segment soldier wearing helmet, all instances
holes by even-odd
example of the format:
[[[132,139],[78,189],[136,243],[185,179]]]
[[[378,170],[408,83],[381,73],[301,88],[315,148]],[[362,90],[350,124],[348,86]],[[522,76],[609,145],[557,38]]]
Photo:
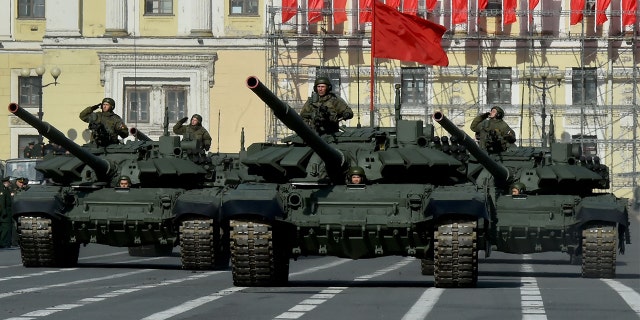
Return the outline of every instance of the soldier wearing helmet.
[[[351,109],[343,99],[331,92],[332,86],[330,79],[322,75],[315,80],[313,89],[315,93],[306,102],[301,111],[301,116],[309,126],[315,129],[320,134],[330,134],[338,131],[340,120],[348,120],[354,117]]]
[[[120,177],[118,183],[118,187],[123,188],[130,188],[132,183],[131,182],[131,178],[130,180],[129,176],[124,175]]]
[[[198,114],[194,114],[191,118],[190,124],[186,126],[183,124],[189,119],[186,117],[182,118],[174,125],[173,129],[173,133],[183,135],[183,141],[197,141],[197,143],[204,151],[208,151],[211,145],[212,139],[210,135],[206,129],[202,125],[202,117]]]
[[[113,112],[115,105],[115,101],[111,98],[104,98],[101,103],[85,108],[80,114],[80,119],[89,124],[89,128],[92,132],[92,142],[96,143],[99,146],[106,146],[110,144],[119,144],[118,135],[123,139],[130,135],[127,127],[122,120],[121,117]],[[102,112],[95,113],[93,112],[99,108],[101,108]]]
[[[514,183],[511,187],[511,195],[523,195],[526,190],[526,188],[524,184],[520,182],[516,182],[518,183]]]
[[[347,183],[350,184],[365,184],[366,182],[366,178],[365,173],[363,168],[358,166],[352,166],[349,170],[347,174]]]
[[[471,124],[471,130],[477,133],[480,147],[486,150],[490,153],[495,153],[503,151],[511,147],[516,140],[515,132],[510,127],[503,119],[504,115],[504,110],[498,106],[494,106],[491,110],[492,111],[476,116]]]

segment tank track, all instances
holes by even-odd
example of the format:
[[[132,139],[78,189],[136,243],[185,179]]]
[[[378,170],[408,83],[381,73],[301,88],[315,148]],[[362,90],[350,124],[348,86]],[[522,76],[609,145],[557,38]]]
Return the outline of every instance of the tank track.
[[[618,235],[616,226],[612,225],[599,224],[597,225],[589,225],[582,230],[582,277],[587,278],[614,278],[616,265],[616,252]]]
[[[179,227],[180,235],[182,268],[190,270],[211,270],[218,266],[225,264],[224,258],[221,253],[219,232],[214,229],[214,223],[213,219],[194,219],[183,221]]]
[[[23,216],[18,218],[18,232],[23,266],[28,267],[71,267],[77,265],[79,250],[79,244],[73,244],[57,242],[54,238],[52,220],[48,218],[31,216]]]
[[[272,227],[268,224],[249,221],[242,221],[232,220],[230,223],[231,231],[230,235],[232,272],[234,285],[251,287],[260,286],[269,286],[286,284],[288,280],[289,264],[289,260],[287,255],[274,245],[273,237],[274,233]]]
[[[478,272],[477,221],[465,219],[451,219],[443,221],[437,225],[434,234],[434,274],[435,286],[439,288],[470,287],[477,286]]]

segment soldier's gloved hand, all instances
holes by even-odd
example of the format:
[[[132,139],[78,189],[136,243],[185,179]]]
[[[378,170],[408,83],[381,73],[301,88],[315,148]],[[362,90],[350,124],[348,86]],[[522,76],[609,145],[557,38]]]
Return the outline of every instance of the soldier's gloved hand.
[[[93,105],[92,108],[94,110],[96,110],[101,107],[102,103],[98,103],[100,104]]]
[[[184,117],[179,120],[180,123],[185,123],[188,119],[188,117]]]
[[[342,119],[344,120],[348,120],[353,118],[353,113],[351,111],[347,110],[348,111],[343,112]]]
[[[485,119],[489,117],[490,113],[491,112],[487,112],[483,114],[482,113],[482,118]]]
[[[204,145],[204,148],[207,152],[210,148],[210,145]]]

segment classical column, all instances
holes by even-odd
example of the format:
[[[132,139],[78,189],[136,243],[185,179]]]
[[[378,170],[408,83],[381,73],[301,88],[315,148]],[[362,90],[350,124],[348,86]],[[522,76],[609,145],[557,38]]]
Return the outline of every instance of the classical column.
[[[80,37],[80,0],[48,0],[45,7],[46,25],[45,37]]]
[[[191,0],[191,35],[196,36],[212,36],[212,26],[211,22],[212,14],[212,9],[211,0]]]
[[[6,8],[6,10],[0,10],[0,41],[5,40],[12,40],[11,27],[13,21],[12,12],[16,11],[12,3],[15,1],[7,0],[0,0],[0,8]]]
[[[105,36],[128,36],[127,27],[127,0],[106,0],[106,13]]]

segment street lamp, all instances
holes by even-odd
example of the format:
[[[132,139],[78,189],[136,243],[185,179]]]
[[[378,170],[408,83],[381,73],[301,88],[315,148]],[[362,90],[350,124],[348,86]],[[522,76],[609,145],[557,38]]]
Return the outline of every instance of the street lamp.
[[[542,122],[542,131],[541,135],[542,141],[542,147],[546,147],[547,145],[546,121],[547,114],[546,113],[546,95],[547,91],[554,87],[561,85],[563,78],[562,73],[554,73],[556,78],[557,83],[552,85],[547,85],[547,79],[549,76],[549,69],[543,69],[539,71],[542,82],[542,87],[532,83],[531,78],[527,78],[528,85],[536,88],[542,90],[542,110],[541,114]]]
[[[43,117],[43,104],[42,106],[43,88],[44,88],[53,84],[55,87],[58,84],[57,79],[61,73],[61,69],[56,66],[51,69],[50,74],[54,78],[54,82],[49,83],[44,85],[42,83],[42,78],[46,70],[42,65],[35,68],[35,72],[38,76],[40,81],[39,82],[38,88],[39,106],[37,115],[39,120],[42,121]],[[23,68],[20,73],[22,77],[30,77],[32,69],[27,68]],[[41,134],[39,136],[39,144],[44,140]],[[29,84],[33,85],[32,83]]]

